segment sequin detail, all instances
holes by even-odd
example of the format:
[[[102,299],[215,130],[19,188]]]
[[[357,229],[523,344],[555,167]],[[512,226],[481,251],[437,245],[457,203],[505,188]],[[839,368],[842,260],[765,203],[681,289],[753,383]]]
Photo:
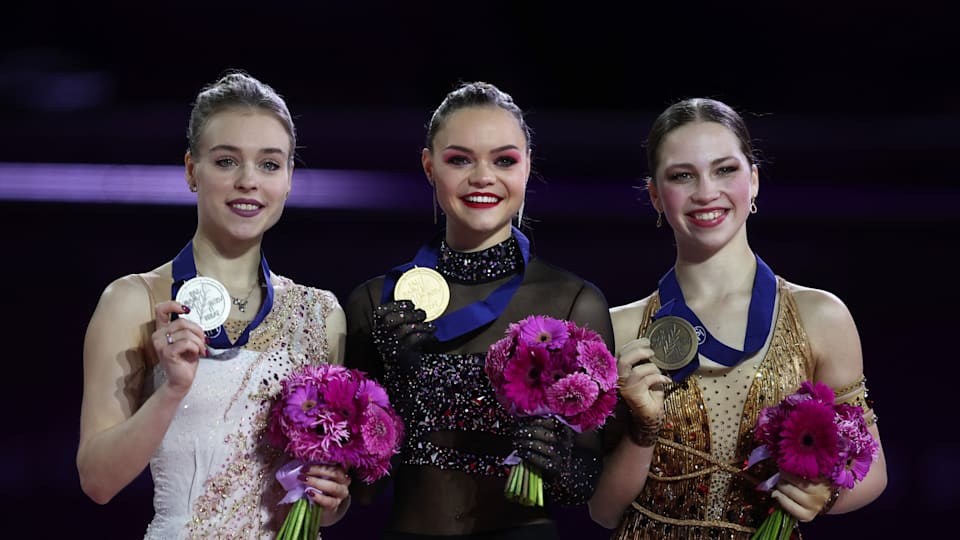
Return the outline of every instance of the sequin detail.
[[[765,353],[724,371],[709,365],[703,366],[665,399],[666,423],[656,447],[648,478],[643,490],[624,515],[613,538],[618,540],[659,539],[748,539],[766,516],[771,503],[768,495],[754,489],[755,485],[775,472],[771,463],[762,462],[746,472],[740,470],[745,458],[754,447],[753,432],[757,417],[763,408],[775,404],[813,375],[813,363],[807,336],[801,325],[796,305],[784,282],[778,278],[779,306],[772,335]],[[659,299],[655,294],[647,306],[642,327],[659,306]]]
[[[332,293],[298,285],[286,278],[278,277],[278,292],[272,311],[251,334],[246,346],[234,349],[213,351],[212,357],[201,358],[191,391],[184,400],[151,462],[155,488],[154,498],[155,516],[147,531],[147,539],[186,538],[247,538],[272,539],[286,510],[277,506],[283,491],[272,475],[283,462],[285,456],[266,441],[265,434],[271,397],[279,391],[279,381],[295,367],[307,361],[326,362],[329,352],[325,324],[326,317],[339,305]],[[227,331],[246,326],[246,321],[227,321]],[[157,367],[154,372],[154,388],[163,382],[163,371]]]
[[[472,474],[506,476],[509,468],[501,464],[505,456],[478,455],[463,450],[438,446],[425,439],[430,432],[447,430],[483,432],[495,435],[511,435],[516,428],[516,423],[497,402],[493,389],[484,372],[485,354],[422,354],[418,371],[412,373],[393,362],[387,362],[385,368],[385,385],[407,427],[408,433],[401,452],[402,463],[413,465],[430,465],[443,469],[452,469]]]
[[[437,271],[453,282],[478,284],[493,281],[517,273],[522,266],[523,261],[517,240],[511,236],[507,240],[489,248],[475,252],[461,252],[455,251],[448,246],[445,241],[441,242],[437,265]]]

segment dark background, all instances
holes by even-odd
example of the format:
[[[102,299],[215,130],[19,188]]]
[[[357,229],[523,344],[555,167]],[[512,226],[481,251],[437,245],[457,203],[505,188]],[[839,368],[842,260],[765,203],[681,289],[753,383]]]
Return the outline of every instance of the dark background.
[[[958,452],[950,395],[959,374],[952,354],[957,296],[952,261],[957,223],[958,87],[954,76],[957,47],[939,6],[912,2],[885,9],[878,4],[746,2],[734,5],[499,2],[476,3],[284,2],[116,4],[38,2],[7,5],[0,16],[0,163],[181,165],[190,103],[197,91],[227,68],[244,68],[282,93],[296,117],[301,143],[299,168],[364,171],[382,175],[382,189],[404,192],[394,205],[330,204],[321,208],[297,204],[297,181],[285,216],[264,241],[271,268],[300,282],[329,289],[343,300],[355,284],[405,260],[433,230],[428,190],[419,170],[419,151],[429,113],[458,80],[487,79],[513,94],[535,132],[535,169],[525,213],[534,220],[531,236],[540,256],[592,280],[615,306],[647,295],[673,261],[670,231],[654,228],[655,215],[637,187],[645,173],[643,141],[654,116],[679,97],[710,96],[726,101],[744,113],[763,156],[759,213],[750,220],[750,244],[778,274],[800,284],[826,289],[842,298],[858,322],[871,394],[875,400],[888,462],[889,486],[877,501],[856,513],[819,519],[804,529],[808,538],[884,537],[939,532],[960,504]],[[6,234],[3,267],[8,427],[1,449],[4,512],[42,537],[58,537],[65,531],[92,538],[139,538],[151,516],[151,487],[146,474],[104,507],[91,503],[80,491],[74,461],[82,383],[81,351],[84,329],[103,286],[122,274],[148,270],[171,258],[194,232],[195,211],[191,206],[0,200],[0,224]],[[372,509],[356,506],[324,538],[368,538],[382,523],[386,499]],[[608,536],[579,509],[561,514],[564,538],[602,539]]]

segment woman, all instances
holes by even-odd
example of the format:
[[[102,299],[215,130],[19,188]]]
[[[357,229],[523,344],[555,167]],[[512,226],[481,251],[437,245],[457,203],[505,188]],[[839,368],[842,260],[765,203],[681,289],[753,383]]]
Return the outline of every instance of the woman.
[[[612,309],[623,408],[618,430],[611,428],[603,474],[589,506],[593,520],[609,528],[617,528],[614,538],[749,538],[774,502],[800,521],[809,521],[822,513],[844,513],[863,506],[877,498],[887,484],[882,448],[868,475],[852,489],[835,491],[827,481],[810,481],[784,474],[769,496],[754,488],[774,472],[759,466],[741,473],[741,467],[755,444],[752,430],[763,407],[775,405],[809,379],[835,388],[837,401],[863,405],[872,435],[880,441],[872,409],[866,407],[861,349],[855,324],[846,306],[831,293],[790,283],[775,275],[749,247],[746,226],[748,216],[756,211],[760,177],[747,129],[740,115],[723,103],[708,99],[692,99],[673,104],[658,117],[650,132],[647,151],[651,175],[647,187],[660,224],[664,217],[673,230],[677,252],[674,268],[661,279],[658,291],[639,301]],[[694,328],[689,365],[674,365],[669,377],[650,361],[655,355],[646,335],[654,319],[673,314],[689,321]]]
[[[233,72],[200,91],[194,104],[188,130],[189,148],[185,156],[186,184],[197,196],[198,224],[192,239],[174,259],[150,271],[118,278],[105,289],[89,324],[84,345],[84,386],[77,465],[83,490],[95,503],[106,504],[149,465],[155,485],[155,516],[144,537],[157,539],[227,537],[272,538],[290,506],[277,506],[284,493],[272,476],[284,459],[279,450],[268,446],[263,438],[270,398],[279,391],[279,379],[295,367],[310,362],[341,363],[346,321],[336,298],[329,292],[302,286],[270,271],[261,249],[264,234],[279,220],[291,187],[296,133],[286,103],[271,88],[243,72]],[[348,478],[341,468],[315,466],[305,472],[304,481],[321,492],[310,495],[324,510],[324,525],[335,523],[348,508]],[[230,298],[221,298],[226,321],[205,333],[187,305],[175,300],[179,291],[196,291],[196,275],[215,279],[224,286]]]
[[[503,336],[508,325],[534,314],[575,321],[600,333],[610,347],[612,334],[606,300],[595,286],[530,254],[528,238],[512,225],[514,218],[519,224],[531,165],[530,133],[521,112],[510,96],[489,83],[475,82],[464,84],[447,95],[430,120],[421,159],[423,170],[447,222],[444,230],[420,249],[413,261],[358,286],[347,300],[348,365],[364,370],[384,382],[407,427],[407,439],[395,470],[392,508],[384,539],[434,538],[556,538],[557,533],[547,509],[509,502],[504,494],[507,466],[502,462],[512,452],[543,470],[547,500],[559,504],[581,504],[589,498],[599,471],[598,441],[595,432],[578,435],[554,420],[512,418],[497,401],[483,368],[488,347]],[[414,266],[434,268],[450,288],[448,305],[422,305],[444,316],[426,323],[427,313],[408,300],[396,301],[393,292],[404,272]]]

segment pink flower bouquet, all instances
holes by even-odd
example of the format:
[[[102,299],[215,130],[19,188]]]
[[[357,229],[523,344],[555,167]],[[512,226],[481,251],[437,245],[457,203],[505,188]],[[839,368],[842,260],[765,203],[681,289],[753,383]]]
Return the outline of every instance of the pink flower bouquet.
[[[281,381],[281,390],[272,406],[268,431],[269,442],[293,458],[276,473],[276,478],[287,491],[280,504],[293,504],[277,536],[278,540],[316,540],[323,511],[306,496],[313,489],[297,479],[301,469],[315,463],[335,464],[353,472],[361,480],[369,484],[389,473],[391,455],[398,453],[404,429],[402,421],[390,405],[386,391],[362,372],[335,365],[305,365]]]
[[[780,471],[785,471],[808,480],[828,479],[836,488],[853,488],[855,483],[865,477],[878,455],[879,445],[868,430],[861,407],[834,403],[834,393],[830,387],[822,383],[804,382],[797,392],[786,397],[779,405],[765,408],[759,415],[754,437],[760,444],[749,456],[745,468],[767,458],[774,459]],[[759,527],[752,539],[759,540],[789,538],[797,519],[777,507]],[[769,491],[778,483],[779,472],[759,485],[757,489]]]
[[[509,326],[504,337],[489,347],[485,364],[485,371],[495,390],[498,400],[512,414],[518,416],[554,416],[578,432],[594,429],[602,425],[612,413],[617,400],[616,393],[617,374],[616,362],[598,333],[570,322],[543,316],[531,316]],[[512,454],[505,463],[512,466],[505,490],[506,497],[528,506],[543,506],[543,485],[541,475]]]

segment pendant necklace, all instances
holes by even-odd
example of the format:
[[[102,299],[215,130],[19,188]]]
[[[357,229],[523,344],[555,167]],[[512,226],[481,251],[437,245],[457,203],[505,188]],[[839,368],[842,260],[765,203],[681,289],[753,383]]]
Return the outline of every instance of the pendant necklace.
[[[248,292],[246,296],[242,298],[231,296],[232,302],[238,309],[241,313],[245,313],[246,307],[252,292],[256,289],[259,284],[259,279],[251,288]]]

